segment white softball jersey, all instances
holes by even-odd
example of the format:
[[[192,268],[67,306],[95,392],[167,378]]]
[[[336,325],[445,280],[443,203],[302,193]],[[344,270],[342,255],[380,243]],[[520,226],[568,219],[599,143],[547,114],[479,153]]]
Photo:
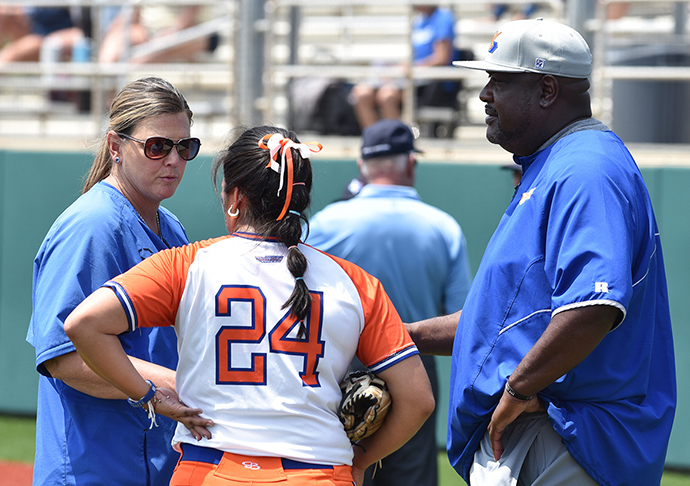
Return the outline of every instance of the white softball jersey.
[[[287,247],[279,240],[246,233],[236,233],[231,236],[201,242],[160,252],[106,284],[116,292],[127,314],[131,333],[142,327],[174,325],[178,336],[179,363],[176,380],[177,393],[186,405],[204,410],[202,416],[213,420],[212,439],[197,442],[183,425],[179,424],[172,444],[190,443],[238,454],[281,457],[301,461],[332,465],[351,465],[352,447],[336,414],[341,395],[339,385],[355,355],[375,373],[418,353],[401,320],[379,281],[355,265],[319,251],[307,245],[298,245],[310,263],[304,278],[312,297],[311,310],[304,322],[307,332],[298,337],[299,323],[284,306],[295,286],[295,278],[287,269]]]

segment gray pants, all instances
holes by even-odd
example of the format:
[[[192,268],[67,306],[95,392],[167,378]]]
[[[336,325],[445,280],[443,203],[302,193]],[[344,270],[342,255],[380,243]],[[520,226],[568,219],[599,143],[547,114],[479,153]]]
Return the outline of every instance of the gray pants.
[[[561,438],[553,429],[545,412],[523,414],[513,423],[506,428],[502,436],[504,451],[498,462],[494,460],[488,432],[486,432],[474,457],[474,462],[470,472],[470,486],[596,486],[597,484],[573,458],[566,448]]]

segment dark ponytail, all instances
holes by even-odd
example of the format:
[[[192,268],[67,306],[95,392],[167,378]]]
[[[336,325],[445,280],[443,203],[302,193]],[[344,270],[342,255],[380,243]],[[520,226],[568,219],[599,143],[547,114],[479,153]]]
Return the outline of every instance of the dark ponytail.
[[[288,269],[295,278],[295,286],[292,293],[282,308],[290,308],[292,316],[301,321],[299,336],[304,336],[306,329],[304,322],[309,313],[311,304],[311,295],[303,278],[309,265],[307,259],[298,246],[302,236],[303,223],[308,229],[308,222],[304,213],[311,203],[310,196],[312,184],[312,172],[310,160],[302,157],[299,151],[291,148],[282,150],[292,150],[293,170],[293,180],[292,193],[287,210],[282,219],[277,220],[284,208],[287,191],[284,186],[277,196],[280,180],[279,174],[267,167],[270,161],[270,151],[260,147],[259,142],[264,136],[275,134],[291,139],[295,143],[300,143],[295,134],[281,128],[268,126],[261,126],[246,130],[229,146],[217,156],[213,166],[214,182],[222,167],[225,193],[227,196],[234,188],[238,188],[242,196],[241,209],[237,224],[251,224],[260,235],[267,237],[274,234],[288,247],[287,264]]]
[[[283,309],[290,307],[293,315],[297,318],[302,321],[306,318],[310,309],[311,297],[308,287],[302,278],[306,271],[308,263],[306,257],[299,249],[297,245],[288,247],[287,265],[290,272],[296,278],[295,287],[289,298],[282,307]],[[304,330],[300,325],[300,336]]]

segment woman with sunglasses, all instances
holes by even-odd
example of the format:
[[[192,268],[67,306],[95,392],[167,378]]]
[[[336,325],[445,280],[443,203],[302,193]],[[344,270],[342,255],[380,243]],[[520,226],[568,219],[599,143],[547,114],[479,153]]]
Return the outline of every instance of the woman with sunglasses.
[[[173,214],[158,205],[174,194],[184,174],[186,163],[198,154],[200,141],[190,137],[192,113],[183,95],[172,85],[160,78],[145,78],[130,83],[121,90],[112,103],[108,128],[101,141],[92,166],[85,180],[82,195],[53,224],[39,250],[34,263],[33,286],[33,311],[27,340],[35,347],[39,384],[36,453],[33,475],[35,485],[102,484],[155,485],[168,484],[179,455],[169,447],[176,423],[163,417],[151,431],[145,416],[133,414],[124,394],[99,377],[86,366],[64,332],[64,320],[81,301],[108,280],[162,249],[189,243],[184,228]],[[155,381],[170,397],[175,397],[176,337],[173,329],[142,329],[120,338],[127,354],[142,375]]]
[[[320,144],[301,144],[293,133],[274,127],[255,127],[244,132],[215,159],[214,173],[222,172],[222,202],[230,235],[160,252],[97,290],[68,317],[66,329],[87,364],[151,414],[170,414],[170,402],[155,380],[148,381],[130,362],[116,336],[152,326],[176,327],[181,355],[176,377],[180,400],[191,407],[175,413],[180,421],[172,444],[183,453],[170,485],[207,485],[275,483],[349,486],[362,484],[365,468],[398,448],[416,432],[435,407],[430,384],[417,350],[379,281],[356,266],[300,243],[313,184],[309,152],[320,150]],[[336,414],[342,391],[338,387],[355,355],[387,383],[394,403],[381,429],[352,446]]]

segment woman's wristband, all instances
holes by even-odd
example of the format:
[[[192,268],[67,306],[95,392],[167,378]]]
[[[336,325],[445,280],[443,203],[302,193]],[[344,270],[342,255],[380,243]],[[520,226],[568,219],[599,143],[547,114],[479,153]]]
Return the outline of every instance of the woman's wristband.
[[[136,408],[143,408],[143,406],[153,398],[156,392],[156,387],[151,380],[145,380],[150,386],[149,390],[144,397],[137,401],[130,398],[128,398],[128,403],[132,406]]]
[[[517,399],[523,401],[528,401],[535,397],[533,396],[527,396],[520,393],[516,391],[509,385],[508,380],[506,382],[505,389],[508,394]]]

